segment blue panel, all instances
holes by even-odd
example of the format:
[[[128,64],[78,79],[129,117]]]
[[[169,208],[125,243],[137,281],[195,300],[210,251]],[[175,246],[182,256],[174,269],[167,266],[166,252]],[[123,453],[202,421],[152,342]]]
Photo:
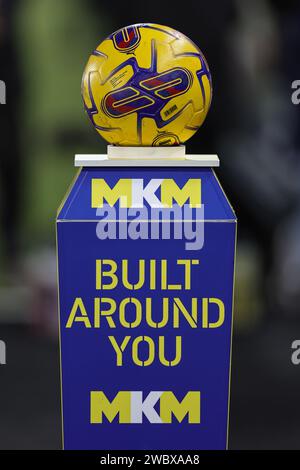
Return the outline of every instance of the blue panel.
[[[236,228],[234,215],[212,171],[208,169],[120,169],[90,170],[81,173],[59,215],[57,225],[58,239],[61,350],[64,438],[65,449],[224,449],[226,445],[230,362],[233,282]],[[186,245],[179,239],[158,240],[152,239],[100,240],[97,236],[97,222],[92,221],[95,217],[95,210],[90,208],[90,178],[104,178],[112,187],[119,178],[162,178],[171,176],[180,187],[190,178],[200,177],[202,181],[202,196],[206,207],[205,220],[220,219],[224,222],[204,222],[204,244],[201,250],[186,250]],[[118,414],[111,423],[104,415],[102,424],[91,424],[91,391],[104,391],[111,403],[119,391],[143,391],[144,397],[152,391],[172,391],[180,403],[189,391],[200,391],[200,423],[189,423],[187,414],[181,423],[173,416],[172,423],[152,424],[145,418],[142,424],[118,423]],[[134,284],[138,281],[138,260],[144,260],[147,268],[152,260],[157,260],[156,287],[150,289],[150,274],[146,268],[145,284],[140,289],[130,290],[121,283],[121,264],[124,259],[128,260],[130,281]],[[110,290],[96,289],[96,259],[108,259],[116,262],[119,281],[116,287]],[[119,302],[128,297],[137,299],[142,307],[142,320],[138,327],[128,329],[119,323]],[[219,328],[206,328],[202,321],[202,299],[221,299],[225,309],[225,318]],[[149,336],[155,345],[155,357],[151,365],[141,366],[134,363],[131,343],[139,336]],[[200,261],[192,269],[191,288],[163,289],[159,282],[162,273],[161,260],[167,260],[167,284],[183,284],[182,266],[177,265],[179,259]],[[102,316],[100,327],[94,326],[94,298],[109,298],[116,302],[117,310],[111,317],[114,321],[115,329]],[[152,298],[153,316],[157,322],[161,319],[163,298],[169,298],[169,322],[162,328],[152,328],[145,320],[146,298]],[[172,322],[174,309],[178,303],[177,298],[191,311],[192,298],[198,299],[197,318],[193,326],[181,315],[178,329]],[[182,343],[181,361],[175,366],[163,366],[158,356],[159,335],[165,337],[165,356],[171,360],[175,357],[175,337],[180,335]],[[87,328],[83,322],[74,322],[70,329],[66,327],[75,298],[81,297],[92,328]],[[123,366],[116,366],[116,354],[108,336],[113,336],[118,343],[122,343],[126,335],[131,337],[123,353]],[[210,322],[216,322],[218,317],[216,306],[212,303],[210,307]],[[148,348],[142,345],[139,353],[144,361],[148,356]],[[128,310],[128,318],[134,318],[135,310]],[[155,408],[157,414],[161,411],[158,404]]]
[[[112,188],[117,183],[120,178],[143,178],[145,186],[153,178],[174,178],[179,187],[183,187],[189,178],[200,178],[202,182],[202,202],[205,207],[205,220],[236,220],[235,215],[224,194],[213,172],[210,168],[161,168],[157,169],[151,168],[107,168],[103,169],[91,168],[86,168],[81,171],[67,199],[58,215],[58,219],[63,220],[96,220],[96,210],[91,207],[91,180],[94,178],[108,178]]]

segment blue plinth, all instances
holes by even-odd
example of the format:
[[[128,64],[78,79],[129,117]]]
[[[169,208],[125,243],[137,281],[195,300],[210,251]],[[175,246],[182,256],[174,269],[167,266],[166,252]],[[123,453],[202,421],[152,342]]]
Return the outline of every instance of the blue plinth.
[[[195,168],[108,167],[82,169],[58,211],[57,226],[63,431],[65,449],[169,449],[224,449],[227,445],[232,327],[232,310],[236,231],[236,217],[212,169]]]

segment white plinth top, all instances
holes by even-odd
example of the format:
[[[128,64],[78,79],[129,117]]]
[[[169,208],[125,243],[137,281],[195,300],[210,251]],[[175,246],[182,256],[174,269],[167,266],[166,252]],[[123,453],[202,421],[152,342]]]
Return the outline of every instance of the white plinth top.
[[[144,167],[218,167],[220,163],[217,155],[186,155],[185,150],[185,146],[161,147],[120,147],[109,145],[106,154],[99,155],[95,154],[91,155],[75,155],[75,167],[131,167],[133,166]]]

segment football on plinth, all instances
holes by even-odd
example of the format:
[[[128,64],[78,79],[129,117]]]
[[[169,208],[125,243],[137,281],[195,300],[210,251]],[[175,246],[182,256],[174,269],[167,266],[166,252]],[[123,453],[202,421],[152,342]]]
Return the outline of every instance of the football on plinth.
[[[82,93],[85,109],[92,123],[100,135],[111,144],[122,146],[158,146],[179,145],[191,137],[203,123],[210,107],[212,95],[211,75],[205,57],[197,46],[186,36],[169,27],[148,23],[143,23],[124,27],[106,38],[94,51],[90,57],[84,72],[82,82]]]

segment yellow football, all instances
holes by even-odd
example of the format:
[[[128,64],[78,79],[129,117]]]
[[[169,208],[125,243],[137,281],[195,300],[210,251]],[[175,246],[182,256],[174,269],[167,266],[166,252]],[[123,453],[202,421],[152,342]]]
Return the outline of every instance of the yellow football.
[[[184,142],[194,134],[204,121],[211,103],[212,93],[211,75],[205,57],[196,45],[184,35],[169,27],[148,23],[143,23],[125,27],[117,31],[104,40],[94,51],[90,57],[84,72],[82,82],[82,93],[85,109],[92,123],[100,135],[109,143],[122,146],[156,146],[177,145]]]

